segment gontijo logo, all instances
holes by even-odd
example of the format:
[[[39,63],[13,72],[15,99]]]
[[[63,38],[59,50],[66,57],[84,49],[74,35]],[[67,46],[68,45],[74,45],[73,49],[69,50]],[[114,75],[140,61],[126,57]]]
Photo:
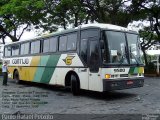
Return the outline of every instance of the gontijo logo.
[[[22,65],[29,66],[31,62],[33,57],[23,57],[21,58],[14,58],[4,59],[4,61],[7,61],[8,65],[12,65],[10,66],[14,65],[12,66],[17,65]]]
[[[71,65],[72,64],[72,60],[75,56],[66,55],[68,56],[64,59],[62,60],[64,61],[66,65]]]
[[[23,59],[14,59],[12,60],[12,64],[29,64],[29,59],[27,58]]]

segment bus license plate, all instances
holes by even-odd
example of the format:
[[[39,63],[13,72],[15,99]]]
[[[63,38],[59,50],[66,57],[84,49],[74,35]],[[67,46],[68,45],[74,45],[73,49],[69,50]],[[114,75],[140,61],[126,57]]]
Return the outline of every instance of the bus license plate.
[[[127,85],[132,85],[133,83],[133,81],[127,81]]]

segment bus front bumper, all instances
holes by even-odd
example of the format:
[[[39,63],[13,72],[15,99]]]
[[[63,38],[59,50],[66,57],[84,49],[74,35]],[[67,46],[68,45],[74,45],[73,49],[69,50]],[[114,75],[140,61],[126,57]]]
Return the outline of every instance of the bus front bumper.
[[[124,78],[122,79],[117,79],[119,80],[111,79],[103,79],[103,91],[108,91],[117,90],[128,89],[132,88],[143,87],[144,83],[144,78]]]

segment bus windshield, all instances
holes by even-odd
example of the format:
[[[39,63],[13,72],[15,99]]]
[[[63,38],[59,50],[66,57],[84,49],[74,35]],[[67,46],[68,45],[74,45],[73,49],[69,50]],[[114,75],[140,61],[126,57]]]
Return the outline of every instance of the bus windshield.
[[[128,48],[130,56],[130,63],[133,64],[137,64],[135,63],[142,64],[142,61],[140,53],[141,49],[140,48],[139,39],[138,35],[134,34],[131,34],[127,33]]]
[[[127,33],[126,36],[124,32],[109,31],[105,31],[105,41],[106,47],[104,51],[103,57],[104,59],[104,63],[111,64],[142,64],[142,62],[140,54],[140,49],[138,41],[138,35],[134,34]],[[127,39],[128,42],[127,43],[126,41],[126,37]],[[127,44],[128,43],[128,46]]]

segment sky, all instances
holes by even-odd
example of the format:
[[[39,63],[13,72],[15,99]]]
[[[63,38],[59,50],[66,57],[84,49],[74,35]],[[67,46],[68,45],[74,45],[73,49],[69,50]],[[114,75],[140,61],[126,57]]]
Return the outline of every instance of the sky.
[[[38,30],[38,31],[37,33],[37,30],[33,29],[30,31],[25,31],[22,36],[20,40],[21,41],[28,40],[34,38],[36,38],[38,35],[38,33],[43,33],[42,34],[42,35],[45,34],[47,34],[47,32],[45,33],[42,32],[42,30]],[[131,23],[129,23],[127,28],[131,30],[133,30],[138,32],[140,28],[141,30],[143,28],[143,24],[149,24],[147,23],[148,22],[144,23],[141,21],[135,21]],[[11,43],[12,42],[10,38],[8,36],[6,39],[6,43]],[[57,30],[59,31],[63,30],[61,29],[61,28]],[[18,30],[21,31],[21,30],[22,29]]]
[[[25,31],[22,36],[20,40],[27,40],[33,38],[34,38],[38,35],[37,34],[35,30],[31,30],[29,33],[29,31]],[[8,36],[6,39],[6,43],[11,43],[12,42],[10,38]]]

